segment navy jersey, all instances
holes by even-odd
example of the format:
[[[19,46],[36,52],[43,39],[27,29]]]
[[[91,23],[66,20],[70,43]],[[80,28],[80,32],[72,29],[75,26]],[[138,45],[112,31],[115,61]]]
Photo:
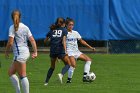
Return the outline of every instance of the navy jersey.
[[[64,47],[63,46],[63,42],[62,44],[63,40],[64,35],[65,36],[67,36],[68,33],[66,29],[62,27],[58,28],[57,29],[52,31],[52,30],[48,32],[46,36],[50,38],[50,45],[51,43],[50,49],[50,53],[53,54],[58,54],[65,53]]]

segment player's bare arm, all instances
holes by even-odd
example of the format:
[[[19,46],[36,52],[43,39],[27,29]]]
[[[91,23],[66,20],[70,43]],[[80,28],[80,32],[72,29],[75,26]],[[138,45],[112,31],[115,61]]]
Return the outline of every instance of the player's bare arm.
[[[49,37],[46,37],[44,41],[45,45],[47,42],[48,40],[49,42]]]
[[[31,37],[30,35],[29,40],[33,48],[34,53],[33,51],[32,56],[32,58],[36,58],[37,56],[37,48],[36,43],[32,35]]]
[[[79,42],[85,46],[93,50],[94,52],[95,50],[95,48],[90,46],[87,42],[82,39],[80,39]]]
[[[9,56],[9,51],[11,47],[13,44],[14,38],[13,37],[9,37],[7,45],[6,44],[5,56],[7,59]]]
[[[66,54],[67,54],[66,49],[66,36],[63,37],[63,43],[62,41],[64,49]]]

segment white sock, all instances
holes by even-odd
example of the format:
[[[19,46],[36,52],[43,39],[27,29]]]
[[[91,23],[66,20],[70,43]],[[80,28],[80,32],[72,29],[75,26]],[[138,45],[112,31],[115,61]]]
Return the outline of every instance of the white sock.
[[[21,83],[24,93],[29,93],[29,82],[27,77],[25,77],[21,79]]]
[[[68,78],[72,78],[75,68],[74,69],[71,65],[68,71]]]
[[[84,73],[85,73],[89,74],[90,70],[91,61],[87,61],[85,64],[84,69]],[[85,74],[85,76],[86,76],[86,75]]]
[[[10,78],[14,87],[15,87],[16,91],[16,93],[20,93],[20,86],[18,77],[14,74],[14,76],[13,74]]]

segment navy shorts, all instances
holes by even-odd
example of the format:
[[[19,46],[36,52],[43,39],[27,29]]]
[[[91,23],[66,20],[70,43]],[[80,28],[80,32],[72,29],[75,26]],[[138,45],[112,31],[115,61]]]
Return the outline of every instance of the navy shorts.
[[[65,57],[66,54],[65,53],[53,54],[55,53],[50,53],[50,57],[53,58],[57,58],[58,57],[60,59],[64,57]]]

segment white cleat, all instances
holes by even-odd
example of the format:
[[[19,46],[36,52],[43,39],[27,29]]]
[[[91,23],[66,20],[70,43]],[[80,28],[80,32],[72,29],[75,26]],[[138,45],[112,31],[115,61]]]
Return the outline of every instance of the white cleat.
[[[63,76],[60,72],[58,75],[58,78],[62,85],[63,81],[62,80]]]
[[[45,83],[44,86],[47,86],[48,84],[49,83]]]

